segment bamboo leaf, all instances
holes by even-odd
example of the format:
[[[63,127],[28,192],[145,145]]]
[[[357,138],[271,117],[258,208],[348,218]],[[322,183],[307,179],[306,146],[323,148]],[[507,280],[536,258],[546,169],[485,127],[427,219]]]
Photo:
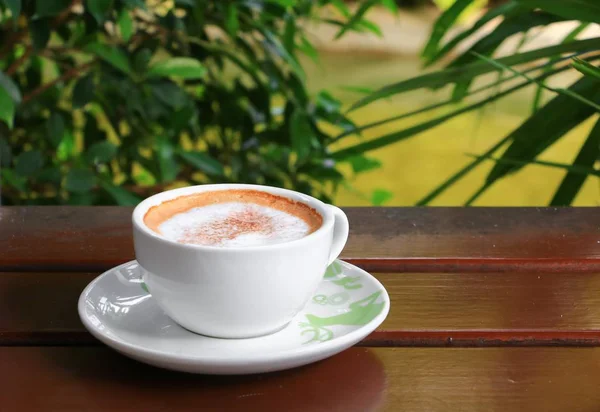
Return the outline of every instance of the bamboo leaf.
[[[428,59],[426,60],[425,65],[426,67],[438,61],[445,56],[456,47],[459,43],[468,38],[489,22],[501,16],[507,17],[529,12],[527,8],[520,6],[514,2],[510,1],[500,6],[492,8],[486,13],[469,29],[464,31],[453,38],[447,43],[436,53]]]
[[[592,169],[595,163],[600,157],[600,119],[593,128],[585,142],[582,146],[579,153],[571,165],[583,168]],[[550,203],[551,206],[566,206],[571,204],[584,183],[587,176],[579,174],[570,170],[564,178]]]
[[[593,77],[600,80],[600,68],[597,67],[586,61],[582,60],[578,58],[574,58],[572,63],[573,67],[584,75]]]
[[[577,175],[584,176],[600,176],[600,171],[592,168],[575,165],[556,162],[538,160],[526,161],[504,158],[496,158],[489,155],[469,155],[472,157],[483,160],[492,160],[498,163],[502,163],[519,166],[524,166],[535,165],[548,167],[562,169]]]
[[[482,163],[487,158],[492,155],[509,141],[511,137],[507,136],[487,150],[484,155],[478,157],[472,162],[453,175],[416,203],[416,206],[424,206],[428,204],[469,173]]]
[[[512,143],[501,157],[526,162],[533,161],[540,153],[553,144],[566,133],[595,113],[595,109],[579,101],[572,100],[571,96],[562,94],[557,96],[510,134]],[[504,163],[497,163],[491,170],[482,186],[469,200],[467,204],[471,203],[487,190],[493,183],[509,174],[519,170],[522,166],[512,165]],[[572,85],[568,90],[596,102],[600,97],[600,82],[596,82],[590,78],[584,77]]]
[[[428,42],[422,52],[422,57],[426,59],[432,59],[439,50],[439,45],[442,39],[447,32],[453,25],[464,11],[474,0],[457,0],[446,10],[444,11],[436,21],[432,29]]]
[[[569,96],[600,111],[600,105],[568,89],[550,87],[541,82],[532,79],[526,74],[499,63],[495,60],[479,54],[473,53],[479,58],[502,70],[507,70],[519,75],[537,84],[541,87],[554,92],[565,95]]]
[[[505,96],[530,84],[531,80],[526,81],[512,87],[497,94],[484,99],[451,112],[447,114],[406,129],[386,135],[377,138],[357,145],[334,152],[332,156],[336,159],[343,159],[349,156],[356,155],[385,146],[410,137],[417,134],[430,129],[448,120],[457,116],[476,109]],[[540,81],[565,69],[556,69],[551,72],[543,74],[535,78],[536,81]]]
[[[525,14],[520,14],[513,17],[508,17],[501,23],[489,34],[478,41],[466,51],[451,62],[447,67],[462,67],[476,60],[474,55],[479,54],[487,56],[491,56],[504,41],[511,36],[517,33],[526,32],[536,27],[548,25],[562,20],[561,18],[548,13],[538,12],[532,12]],[[461,100],[466,96],[471,84],[472,78],[462,82],[458,82],[453,93],[454,100]]]
[[[436,88],[444,86],[450,83],[456,83],[469,80],[481,75],[494,71],[494,68],[484,62],[474,62],[461,67],[456,67],[447,69],[432,73],[429,73],[410,79],[386,86],[367,96],[359,100],[351,106],[350,111],[355,110],[377,100],[397,94],[422,88]],[[496,61],[507,66],[511,66],[529,62],[563,53],[588,51],[595,50],[600,47],[600,37],[585,40],[581,40],[566,44],[557,45],[517,54],[497,59]]]
[[[356,27],[357,23],[359,23],[370,8],[376,5],[380,0],[367,0],[361,4],[361,5],[347,23],[345,23],[335,36],[335,39],[338,39],[344,35],[347,31],[352,29]]]
[[[518,3],[533,8],[540,8],[567,19],[571,19],[583,21],[590,21],[600,23],[600,3],[596,0],[517,0]]]
[[[350,135],[360,133],[366,130],[386,124],[395,121],[410,117],[456,103],[453,98],[448,99],[448,100],[395,116],[363,125],[343,132],[334,138],[334,141],[336,141]],[[552,65],[560,61],[567,60],[572,57],[565,57],[551,63],[545,63],[535,66],[529,68],[520,73],[514,74],[511,76],[504,77],[494,82],[468,92],[468,96],[473,96],[482,92],[499,86],[525,74],[531,72],[546,68],[548,69],[552,69]],[[354,91],[358,88],[343,87],[344,90]],[[359,88],[356,92],[363,92]],[[369,93],[368,89],[362,93]]]
[[[565,36],[561,43],[562,44],[568,43],[574,41],[578,35],[586,29],[589,25],[589,23],[582,23],[579,25]],[[538,86],[536,91],[532,105],[532,112],[536,112],[540,106],[542,95],[543,87]],[[559,56],[555,56],[550,59],[549,62],[550,63],[548,67],[550,67],[559,61]]]

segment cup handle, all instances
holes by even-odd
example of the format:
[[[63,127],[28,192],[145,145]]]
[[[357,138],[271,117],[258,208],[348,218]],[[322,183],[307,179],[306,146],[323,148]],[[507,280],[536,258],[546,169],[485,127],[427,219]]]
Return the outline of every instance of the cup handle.
[[[342,210],[335,206],[329,205],[333,212],[335,221],[334,222],[334,226],[333,239],[329,258],[328,265],[332,264],[340,255],[347,241],[349,232],[349,225],[348,218]]]

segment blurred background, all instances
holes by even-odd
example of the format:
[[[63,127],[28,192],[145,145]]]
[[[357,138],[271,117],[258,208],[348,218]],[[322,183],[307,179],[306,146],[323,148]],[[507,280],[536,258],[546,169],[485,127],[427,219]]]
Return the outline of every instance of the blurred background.
[[[488,206],[597,205],[600,199],[598,179],[600,78],[597,63],[600,47],[600,9],[594,0],[551,2],[531,0],[382,0],[348,1],[256,0],[222,1],[182,0],[0,0],[3,42],[0,52],[0,171],[2,204],[135,204],[143,197],[166,189],[190,184],[242,182],[288,187],[343,206],[473,205]]]

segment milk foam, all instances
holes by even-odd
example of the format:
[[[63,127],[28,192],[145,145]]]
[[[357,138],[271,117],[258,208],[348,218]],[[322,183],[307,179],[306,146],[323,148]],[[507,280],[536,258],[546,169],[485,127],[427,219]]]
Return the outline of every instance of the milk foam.
[[[310,230],[309,225],[302,219],[294,215],[272,208],[249,203],[237,202],[228,202],[197,207],[175,215],[163,222],[158,228],[161,234],[171,240],[183,243],[197,244],[224,247],[242,247],[268,245],[292,241],[306,236]]]

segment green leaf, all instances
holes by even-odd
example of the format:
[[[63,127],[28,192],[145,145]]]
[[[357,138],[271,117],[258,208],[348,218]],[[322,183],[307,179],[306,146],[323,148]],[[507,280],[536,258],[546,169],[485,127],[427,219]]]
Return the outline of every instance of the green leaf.
[[[97,22],[99,24],[104,23],[107,14],[112,7],[113,0],[86,0],[86,5],[88,10]]]
[[[59,185],[62,179],[61,172],[59,166],[50,166],[45,168],[39,172],[37,179],[41,182],[47,183],[51,183]]]
[[[86,193],[93,189],[96,183],[96,178],[93,172],[87,169],[75,168],[70,170],[67,174],[65,182],[65,189],[70,192],[77,193]]]
[[[371,199],[371,203],[375,206],[380,206],[384,203],[392,199],[394,195],[390,192],[386,190],[380,189],[376,189],[373,193]]]
[[[510,1],[497,7],[492,7],[470,28],[460,33],[454,37],[433,55],[425,61],[425,67],[428,67],[450,53],[460,43],[471,36],[491,21],[501,16],[508,17],[518,15],[522,13],[528,13],[530,9],[520,6],[512,1]]]
[[[224,176],[224,168],[222,164],[217,160],[205,153],[196,151],[190,152],[182,151],[178,151],[179,156],[186,162],[192,166],[210,175]]]
[[[578,58],[574,58],[572,64],[573,67],[584,75],[594,77],[600,81],[600,68],[584,60]]]
[[[76,83],[73,90],[72,102],[73,108],[79,108],[83,107],[93,99],[95,95],[95,89],[93,73],[92,75],[91,73],[79,79]]]
[[[501,92],[472,104],[438,117],[416,125],[409,128],[388,134],[357,145],[345,148],[333,153],[332,158],[340,160],[388,145],[413,136],[437,126],[453,118],[462,114],[479,108],[491,102],[499,99],[532,83],[528,80]],[[537,77],[537,79],[547,78],[553,72]]]
[[[12,98],[4,88],[0,88],[0,120],[4,122],[8,125],[11,130],[14,124],[15,104]]]
[[[70,6],[71,0],[36,0],[36,5],[35,12],[37,17],[55,16]]]
[[[438,51],[440,42],[449,29],[452,27],[459,17],[474,0],[457,0],[438,17],[432,29],[428,42],[422,52],[422,56],[426,59],[431,59]]]
[[[285,17],[285,23],[283,35],[283,44],[284,46],[290,54],[294,54],[295,50],[296,23],[294,17],[288,13]]]
[[[513,35],[519,33],[526,32],[531,29],[540,26],[545,26],[564,20],[552,14],[541,12],[529,12],[529,13],[506,17],[492,32],[480,39],[473,45],[451,62],[447,67],[461,67],[468,63],[475,61],[476,59],[473,55],[474,52],[482,55],[491,56],[496,49],[508,38]]]
[[[238,11],[235,3],[227,3],[226,9],[225,26],[226,29],[229,34],[234,37],[236,36],[239,29]]]
[[[316,103],[318,107],[324,110],[329,113],[338,113],[341,107],[341,102],[337,99],[332,96],[329,92],[324,90],[319,92],[317,96]]]
[[[307,39],[305,35],[300,35],[300,40],[301,44],[296,46],[300,51],[312,59],[313,61],[318,62],[319,57],[318,52],[311,42]]]
[[[147,73],[149,77],[177,77],[185,79],[198,79],[203,78],[206,72],[206,69],[201,62],[193,58],[185,57],[175,57],[154,64],[149,69]]]
[[[67,160],[73,156],[77,153],[77,149],[74,136],[72,132],[68,128],[64,132],[62,141],[60,143],[56,151],[56,156],[58,160],[63,161]]]
[[[86,151],[85,156],[88,162],[95,164],[100,163],[106,163],[110,162],[114,158],[117,153],[117,146],[110,142],[106,141],[97,142],[90,146]]]
[[[27,192],[27,187],[26,180],[23,176],[19,176],[11,169],[4,168],[6,169],[0,169],[0,177],[2,177],[2,182],[7,184],[13,187],[22,192]]]
[[[530,77],[524,73],[507,66],[502,65],[495,60],[479,54],[474,53],[477,57],[495,66],[502,70],[507,70],[517,74],[535,83],[544,88],[558,93],[567,95],[573,98],[594,108],[600,112],[600,105],[568,89],[551,87],[546,85],[542,82],[538,82]]]
[[[364,15],[368,12],[369,9],[377,4],[380,0],[365,0],[360,6],[355,13],[349,20],[347,23],[345,23],[335,36],[335,39],[339,39],[341,37],[349,30],[354,29],[359,22],[363,20]]]
[[[174,157],[175,152],[172,143],[167,139],[163,137],[156,137],[156,156],[158,159],[160,175],[161,175],[161,182],[169,182],[174,181],[179,173],[180,169]]]
[[[152,51],[146,48],[144,48],[135,53],[133,60],[133,64],[134,68],[137,73],[142,73],[146,71],[149,63],[152,57]]]
[[[342,16],[346,18],[350,18],[351,16],[351,11],[343,0],[332,0],[331,2],[332,4],[338,11]]]
[[[310,152],[311,146],[311,142],[314,137],[314,133],[307,116],[305,112],[298,107],[293,113],[290,120],[290,137],[293,150],[296,152],[300,161],[306,159]]]
[[[103,189],[115,200],[118,205],[123,206],[136,206],[141,200],[138,196],[134,194],[119,186],[114,185],[112,182],[101,180],[99,183],[102,189]]]
[[[589,25],[589,23],[581,23],[571,31],[564,38],[561,42],[561,44],[568,43],[574,41],[580,33],[584,31]],[[535,113],[539,108],[541,103],[543,87],[538,86],[535,93],[534,99],[532,105],[532,112]],[[555,56],[549,59],[549,64],[545,70],[546,71],[550,70],[552,66],[561,60],[559,56]]]
[[[354,173],[359,173],[379,168],[381,167],[381,163],[378,159],[370,158],[363,156],[353,156],[347,159],[351,165]]]
[[[34,19],[30,21],[30,31],[33,45],[35,50],[41,50],[45,48],[50,38],[50,28],[47,19]]]
[[[353,134],[357,134],[369,129],[406,118],[412,117],[418,114],[424,113],[450,105],[457,103],[452,99],[443,101],[411,111],[407,112],[381,120],[365,124],[359,127],[355,127],[345,131],[333,139],[336,141]],[[487,84],[475,89],[469,91],[469,96],[473,96],[485,91],[496,88],[502,84],[507,83],[524,74],[546,68],[552,69],[552,65],[548,63],[544,63],[540,65],[532,66],[520,73],[510,76],[506,76],[492,83]],[[556,62],[569,59],[569,57],[565,57],[556,61]],[[547,69],[544,73],[549,73]]]
[[[356,24],[358,25],[356,25],[358,29],[365,29],[365,30],[374,34],[381,38],[382,36],[383,38],[383,33],[378,25],[370,21],[366,20],[361,20],[361,21]]]
[[[396,4],[395,0],[381,0],[381,4],[391,12],[395,14],[399,13],[398,12],[398,7]]]
[[[501,157],[526,162],[533,160],[566,133],[595,113],[595,109],[582,102],[573,100],[571,96],[560,94],[553,99],[510,134],[511,144]],[[470,204],[499,179],[520,169],[521,166],[502,163],[497,163],[489,173],[483,185],[466,203]],[[585,77],[572,85],[568,90],[596,102],[600,97],[600,82]]]
[[[131,68],[127,54],[121,49],[117,47],[95,42],[87,45],[84,50],[95,55],[118,70],[130,75],[132,74]]]
[[[489,149],[480,157],[478,157],[472,162],[457,172],[416,203],[416,206],[423,206],[427,205],[436,198],[477,167],[488,157],[492,155],[510,140],[510,136],[507,136],[494,145]]]
[[[50,141],[53,147],[58,147],[62,140],[64,135],[65,129],[65,123],[64,118],[61,114],[57,112],[53,112],[49,118],[46,122],[46,131],[48,140]]]
[[[508,38],[516,33],[525,32],[533,28],[540,26],[544,26],[561,21],[561,18],[547,13],[535,12],[517,15],[513,17],[508,17],[501,23],[489,34],[479,40],[471,47],[452,61],[448,66],[462,68],[467,64],[476,60],[475,55],[491,56],[502,43]],[[453,98],[458,101],[462,99],[466,96],[471,83],[473,79],[469,79],[462,82],[457,82],[453,95]]]
[[[533,8],[539,8],[567,19],[571,19],[583,21],[592,21],[600,24],[600,3],[596,0],[515,0],[520,4]]]
[[[298,0],[265,0],[265,2],[276,4],[280,5],[287,8],[292,7],[296,5]]]
[[[120,14],[118,18],[117,23],[121,37],[124,42],[129,42],[134,32],[134,22],[128,10],[127,9],[123,9]]]
[[[17,22],[21,12],[22,3],[21,0],[3,0],[3,1],[6,6],[11,12],[12,17],[15,23]]]
[[[561,183],[550,203],[551,206],[567,206],[571,204],[585,182],[587,176],[579,174],[569,171]],[[600,157],[600,119],[593,128],[585,142],[582,146],[579,153],[574,161],[572,165],[578,167],[592,169],[595,163]]]
[[[0,137],[0,170],[4,167],[10,167],[12,160],[12,151],[11,147],[8,143],[5,138]]]
[[[371,94],[375,92],[375,90],[371,88],[359,86],[340,86],[341,89],[347,91],[362,94]]]
[[[20,104],[22,100],[22,96],[18,87],[13,80],[1,71],[0,72],[0,89],[4,89],[8,94],[15,104],[16,105]]]
[[[269,30],[263,27],[259,27],[259,31],[265,37],[266,41],[265,45],[267,50],[272,54],[280,57],[284,60],[298,77],[303,80],[305,79],[305,73],[302,67],[296,58],[292,54],[288,52],[286,48],[282,45],[277,36],[276,36]]]
[[[146,6],[144,0],[121,0],[129,9],[133,9],[138,8],[145,10],[146,10]]]
[[[30,151],[24,152],[17,156],[15,166],[15,172],[19,175],[25,177],[31,177],[44,166],[44,159],[42,153],[38,150],[32,150]]]
[[[495,158],[491,156],[479,156],[473,155],[473,157],[487,159],[497,162],[520,166],[538,165],[552,168],[556,168],[571,172],[576,175],[585,176],[600,176],[600,170],[588,167],[584,167],[576,165],[556,162],[538,160],[524,161],[505,158]]]
[[[161,81],[163,82],[154,83],[150,85],[152,92],[161,102],[174,109],[178,110],[187,105],[189,101],[187,93],[178,85],[169,81]]]
[[[358,101],[351,106],[350,110],[355,110],[377,100],[401,93],[422,88],[439,88],[451,83],[456,83],[470,80],[480,75],[497,70],[485,62],[478,61],[461,67],[457,67],[423,75],[384,87]],[[495,60],[506,66],[511,66],[529,62],[563,53],[572,52],[578,52],[590,50],[594,50],[600,47],[600,38],[594,38],[590,39],[575,41],[570,43],[547,47],[531,51],[508,56]]]

